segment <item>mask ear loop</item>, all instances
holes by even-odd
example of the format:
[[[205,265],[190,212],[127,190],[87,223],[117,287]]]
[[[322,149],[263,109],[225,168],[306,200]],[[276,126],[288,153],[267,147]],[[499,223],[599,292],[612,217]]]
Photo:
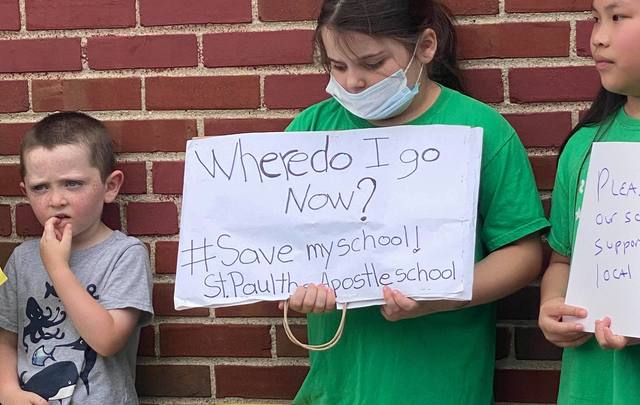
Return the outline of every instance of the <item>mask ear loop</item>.
[[[288,321],[288,316],[289,300],[287,299],[284,303],[284,317],[283,325],[287,336],[291,342],[301,347],[310,351],[323,351],[331,348],[337,344],[341,337],[343,332],[346,318],[347,308],[347,304],[343,304],[342,314],[339,326],[333,338],[327,342],[319,345],[310,345],[302,343],[295,337],[290,328]]]

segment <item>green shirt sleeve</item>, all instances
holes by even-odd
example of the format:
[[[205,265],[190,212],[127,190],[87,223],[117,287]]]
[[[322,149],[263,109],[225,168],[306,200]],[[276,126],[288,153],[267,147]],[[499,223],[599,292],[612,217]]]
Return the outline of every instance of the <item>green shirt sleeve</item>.
[[[571,256],[571,229],[574,225],[575,213],[571,213],[569,188],[567,183],[568,179],[566,154],[561,157],[559,162],[552,197],[552,202],[550,218],[551,224],[551,230],[548,236],[548,243],[553,250],[562,255],[569,257]]]
[[[484,163],[482,168],[479,201],[479,217],[480,235],[487,249],[493,251],[548,226],[548,222],[545,217],[530,164],[525,149],[513,129],[503,145],[491,157],[484,157],[490,159]],[[485,132],[485,137],[492,135]]]

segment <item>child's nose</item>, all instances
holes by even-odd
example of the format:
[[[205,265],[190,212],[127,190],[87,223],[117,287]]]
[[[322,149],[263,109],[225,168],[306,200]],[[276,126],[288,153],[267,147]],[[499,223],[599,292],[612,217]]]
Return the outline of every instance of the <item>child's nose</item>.
[[[345,89],[351,93],[358,93],[366,89],[367,85],[366,80],[359,74],[355,73],[351,73],[346,76],[346,84]]]
[[[604,47],[608,45],[609,41],[608,33],[607,33],[606,29],[599,27],[601,28],[594,27],[591,37],[591,43],[594,48]]]
[[[55,207],[63,206],[67,204],[67,200],[66,196],[64,192],[60,190],[52,190],[50,194],[50,204]]]

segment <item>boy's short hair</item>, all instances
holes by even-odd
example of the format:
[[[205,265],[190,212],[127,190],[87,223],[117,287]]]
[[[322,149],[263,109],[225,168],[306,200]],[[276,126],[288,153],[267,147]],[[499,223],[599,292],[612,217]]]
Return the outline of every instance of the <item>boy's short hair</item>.
[[[25,156],[28,151],[37,147],[43,147],[50,150],[60,145],[85,145],[89,151],[89,160],[91,165],[99,170],[103,183],[114,170],[115,160],[110,136],[105,126],[98,120],[86,114],[78,112],[62,112],[49,115],[34,125],[26,134],[21,142],[20,155],[20,165],[21,175],[24,180],[26,173]]]

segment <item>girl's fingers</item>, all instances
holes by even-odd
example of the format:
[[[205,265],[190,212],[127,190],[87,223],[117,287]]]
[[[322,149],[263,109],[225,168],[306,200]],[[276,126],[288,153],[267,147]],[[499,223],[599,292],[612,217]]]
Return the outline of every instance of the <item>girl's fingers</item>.
[[[406,311],[411,311],[416,309],[418,305],[416,301],[412,299],[407,297],[397,290],[393,290],[393,296],[394,300],[399,309]]]
[[[307,288],[302,304],[302,311],[305,313],[311,312],[315,305],[318,289],[314,284],[310,284]]]
[[[325,286],[327,290],[327,300],[325,308],[328,311],[334,310],[336,307],[336,296],[334,290],[330,288]]]
[[[298,312],[302,312],[302,306],[303,302],[306,292],[306,288],[304,287],[298,287],[294,293],[290,298],[289,300],[290,304],[290,308]]]
[[[327,291],[324,286],[320,285],[317,288],[317,293],[316,297],[315,302],[312,308],[312,312],[317,313],[325,312],[326,310]]]

